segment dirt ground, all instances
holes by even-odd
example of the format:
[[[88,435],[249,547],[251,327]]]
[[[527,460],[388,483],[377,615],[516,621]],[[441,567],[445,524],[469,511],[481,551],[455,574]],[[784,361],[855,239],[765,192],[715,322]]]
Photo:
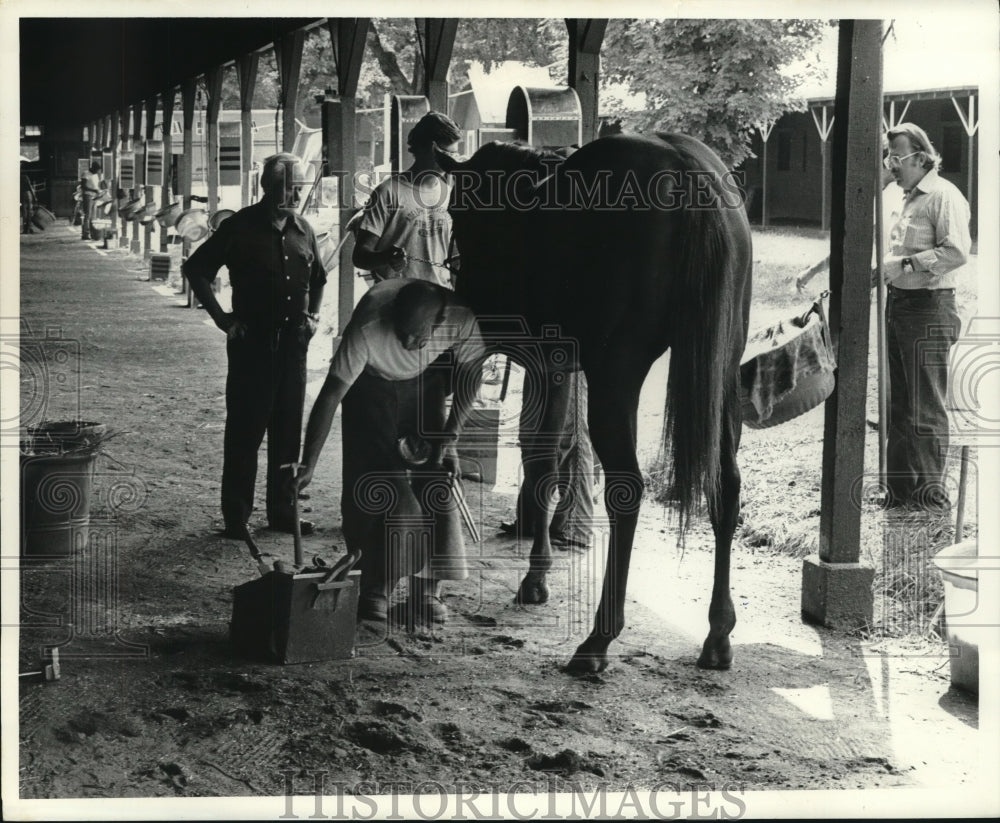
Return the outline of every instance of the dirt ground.
[[[21,316],[33,335],[79,346],[79,381],[21,398],[38,418],[104,421],[119,432],[99,458],[89,547],[71,562],[22,563],[20,653],[23,671],[47,644],[62,643],[62,679],[54,684],[20,683],[20,797],[65,798],[271,796],[260,813],[279,815],[286,790],[310,796],[316,770],[349,792],[412,791],[424,781],[485,791],[563,792],[671,785],[753,793],[761,790],[974,787],[979,783],[979,715],[975,700],[949,686],[946,648],[936,640],[862,639],[802,624],[799,614],[801,559],[740,541],[733,549],[733,593],[738,613],[734,667],[728,672],[701,671],[694,665],[707,624],[712,562],[710,529],[698,523],[680,552],[667,508],[645,504],[636,541],[625,629],[611,667],[599,676],[572,678],[562,668],[589,628],[602,570],[601,547],[557,556],[549,604],[525,609],[513,603],[528,548],[495,532],[514,497],[467,481],[466,494],[486,539],[470,549],[474,570],[469,580],[447,587],[450,622],[432,637],[360,625],[353,659],[282,667],[240,659],[227,641],[233,587],[257,576],[245,546],[217,535],[224,400],[225,354],[222,335],[170,287],[146,283],[146,265],[124,251],[99,252],[63,223],[46,233],[21,240]],[[306,556],[339,557],[339,425],[333,432],[303,509],[320,530],[305,540]],[[292,538],[260,530],[261,549],[290,559]],[[313,397],[329,350],[321,335],[309,364]],[[755,451],[747,453],[743,469],[752,475]],[[264,526],[262,498],[253,523]]]

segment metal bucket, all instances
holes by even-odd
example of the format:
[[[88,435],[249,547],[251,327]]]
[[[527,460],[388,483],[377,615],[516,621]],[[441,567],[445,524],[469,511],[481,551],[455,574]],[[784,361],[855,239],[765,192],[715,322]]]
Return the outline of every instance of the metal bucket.
[[[128,201],[124,207],[120,207],[119,212],[119,216],[125,219],[132,219],[134,212],[141,207],[143,202],[142,198],[135,198]]]
[[[206,211],[200,208],[192,208],[184,211],[178,216],[174,225],[179,236],[190,242],[197,242],[207,237],[210,231],[208,217]]]
[[[233,210],[229,209],[221,209],[213,214],[209,220],[209,223],[212,231],[217,231],[220,225],[227,219],[237,213]]]
[[[151,224],[156,218],[158,208],[155,203],[148,203],[134,215],[138,218],[141,225],[145,226]]]
[[[174,226],[175,222],[183,210],[180,201],[175,201],[165,208],[162,209],[155,214],[155,218],[159,225],[164,228],[170,228]]]
[[[979,639],[977,635],[984,622],[982,615],[975,615],[980,606],[979,601],[978,572],[980,564],[976,540],[970,540],[944,548],[931,560],[941,573],[944,586],[944,610],[950,662],[950,678],[953,686],[978,694],[979,690]]]
[[[91,493],[96,453],[86,451],[61,454],[36,455],[22,454],[20,459],[21,471],[21,554],[36,557],[68,557],[81,550],[87,545],[89,534]]]

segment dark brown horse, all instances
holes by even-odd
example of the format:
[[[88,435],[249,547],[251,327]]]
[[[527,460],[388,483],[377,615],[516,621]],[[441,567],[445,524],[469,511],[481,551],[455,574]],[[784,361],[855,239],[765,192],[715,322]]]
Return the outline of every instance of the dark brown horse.
[[[670,348],[666,436],[671,468],[668,480],[677,499],[681,533],[705,500],[716,540],[715,576],[709,615],[710,629],[698,662],[703,667],[728,668],[732,658],[729,635],[736,621],[729,586],[730,548],[738,517],[740,478],[736,455],[740,437],[739,362],[745,345],[751,288],[751,237],[740,192],[718,156],[694,138],[663,133],[656,138],[613,136],[590,142],[566,160],[517,145],[493,143],[481,148],[465,163],[440,153],[440,165],[454,175],[451,209],[461,260],[458,289],[478,314],[487,342],[510,352],[510,327],[501,318],[522,317],[541,356],[524,359],[544,389],[536,435],[522,437],[528,526],[534,536],[528,571],[518,593],[519,602],[536,605],[547,600],[546,573],[552,564],[548,527],[553,512],[552,478],[556,477],[556,436],[569,401],[565,371],[583,368],[589,388],[589,427],[593,445],[606,473],[605,502],[611,526],[609,552],[601,599],[592,630],[568,664],[572,671],[591,672],[606,668],[608,646],[623,630],[626,584],[643,483],[636,456],[637,410],[641,386],[653,362]]]

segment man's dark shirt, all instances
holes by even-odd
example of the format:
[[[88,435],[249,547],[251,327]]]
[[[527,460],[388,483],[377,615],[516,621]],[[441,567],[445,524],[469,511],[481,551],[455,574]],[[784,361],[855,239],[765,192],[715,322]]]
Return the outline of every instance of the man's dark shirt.
[[[227,266],[233,291],[232,302],[235,317],[249,326],[277,326],[289,321],[298,324],[307,310],[309,288],[326,283],[326,272],[322,265],[314,233],[308,223],[298,213],[288,212],[283,230],[279,230],[273,223],[266,204],[262,202],[243,209],[224,221],[214,233],[197,249],[183,266],[183,275],[213,282],[221,265]]]

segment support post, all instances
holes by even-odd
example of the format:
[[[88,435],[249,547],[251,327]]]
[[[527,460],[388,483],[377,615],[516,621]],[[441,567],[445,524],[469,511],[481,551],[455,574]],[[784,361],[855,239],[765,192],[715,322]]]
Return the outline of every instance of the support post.
[[[819,556],[806,557],[803,569],[802,618],[836,628],[855,629],[871,624],[873,609],[872,584],[874,569],[860,565],[861,488],[864,484],[864,450],[870,304],[870,271],[873,213],[876,181],[872,172],[881,156],[877,152],[881,123],[881,20],[841,20],[833,144],[830,289],[830,323],[838,360],[836,387],[825,405]]]
[[[145,101],[145,125],[146,151],[148,156],[149,141],[155,139],[157,97],[155,94]],[[144,259],[148,259],[152,252],[152,236],[155,223],[151,222],[146,224],[144,228],[143,247],[143,253]],[[149,185],[144,173],[144,199],[146,204],[155,202],[154,186]],[[147,161],[147,156],[144,156],[144,167]]]
[[[283,36],[275,41],[275,50],[280,82],[280,102],[282,113],[282,151],[291,152],[294,146],[297,129],[296,122],[296,105],[300,74],[301,62],[305,33],[301,28]]]
[[[828,140],[837,116],[828,119],[828,107],[823,103],[821,120],[817,117],[816,110],[812,108],[811,113],[821,141],[821,230],[829,230],[829,208],[827,194],[827,173],[829,164]]]
[[[173,201],[173,191],[174,185],[172,155],[172,126],[176,92],[176,88],[168,88],[161,93],[162,106],[163,171],[163,182],[161,198],[161,208],[165,209],[170,206]],[[159,248],[161,253],[167,253],[168,247],[169,226],[161,226],[160,231],[160,241]]]
[[[131,123],[131,106],[125,106],[121,112],[121,145],[122,151],[130,150],[132,145],[131,135],[129,130]],[[116,225],[118,232],[118,246],[122,248],[127,248],[129,241],[127,227],[128,229],[128,221],[118,213],[118,207],[116,202],[115,210],[116,214]],[[127,197],[131,196],[131,190],[124,192]],[[132,174],[134,183],[134,159]]]
[[[111,118],[111,143],[113,176],[109,183],[109,189],[112,196],[111,207],[111,227],[117,234],[118,222],[118,206],[120,139],[121,117],[120,112],[115,112]],[[119,244],[117,236],[114,243],[116,248]],[[104,246],[109,246],[106,236]]]
[[[428,99],[431,110],[448,114],[448,89],[447,74],[454,46],[458,23],[457,18],[423,18],[420,22],[423,34],[424,48],[424,94]]]
[[[184,210],[190,209],[192,205],[192,188],[194,163],[193,136],[194,111],[197,89],[197,78],[188,78],[182,84],[181,90],[182,110],[183,152],[179,169],[180,178],[179,189]],[[182,242],[182,258],[186,260],[190,253],[190,241],[185,238]],[[181,282],[182,293],[189,293],[188,284],[186,278],[182,277]],[[190,301],[186,304],[190,307]]]
[[[775,121],[770,121],[766,123],[758,123],[757,127],[761,135],[762,141],[761,174],[761,196],[762,200],[761,207],[761,227],[767,227],[768,223],[767,198],[767,179],[768,163],[767,152],[769,140]]]
[[[598,135],[600,53],[608,21],[607,19],[566,19],[569,38],[568,85],[575,89],[580,100],[582,121],[581,136],[583,144],[594,140]]]
[[[219,120],[221,108],[221,97],[223,74],[223,68],[219,66],[206,72],[205,78],[207,102],[206,109],[207,121],[205,126],[208,197],[208,211],[210,215],[215,213],[219,207]]]
[[[141,101],[134,104],[132,112],[133,116],[133,148],[135,152],[135,165],[133,194],[137,198],[141,196],[145,179],[145,147],[143,146],[143,162],[139,161],[138,152],[139,146],[143,145],[143,129],[142,125],[144,120],[145,104]],[[142,253],[139,223],[132,221],[132,236],[130,246],[130,252],[137,255]]]
[[[337,176],[340,213],[338,224],[338,243],[344,239],[345,228],[354,211],[355,189],[354,174],[357,170],[356,107],[356,96],[367,35],[370,27],[370,18],[333,18],[328,22],[337,77],[337,97],[327,94],[322,101],[322,141],[327,173]],[[348,238],[340,247],[338,267],[338,315],[337,330],[338,336],[349,320],[354,308],[356,277],[352,259],[353,251],[353,238]]]
[[[241,208],[250,205],[251,192],[250,181],[250,173],[253,168],[253,131],[252,106],[258,71],[259,53],[253,52],[240,57],[237,62],[240,88],[241,122]]]

